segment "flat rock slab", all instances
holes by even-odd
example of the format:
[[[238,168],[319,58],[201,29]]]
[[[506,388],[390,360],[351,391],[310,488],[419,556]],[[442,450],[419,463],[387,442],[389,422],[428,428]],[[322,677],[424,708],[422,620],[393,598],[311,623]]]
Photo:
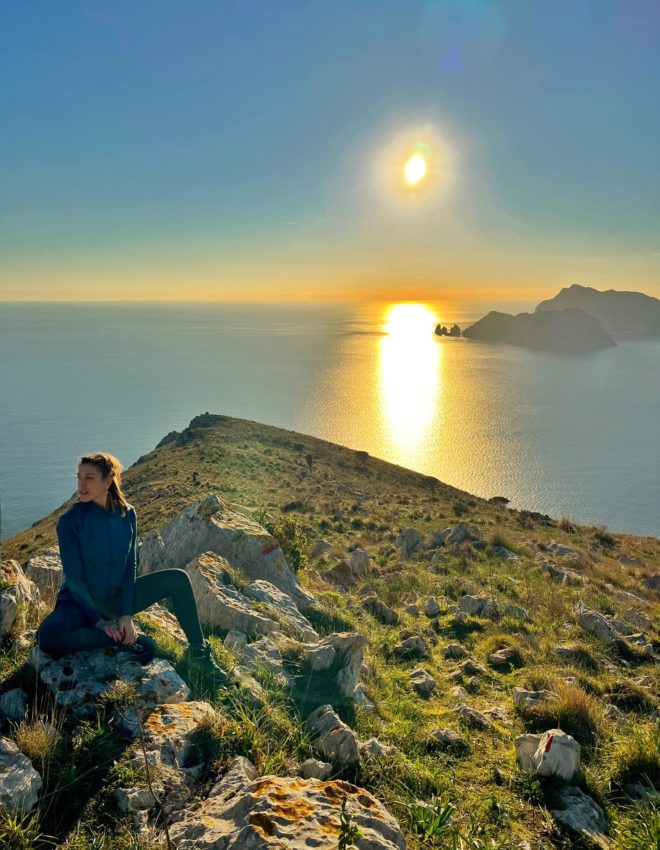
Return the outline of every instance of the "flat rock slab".
[[[264,580],[257,580],[243,587],[242,592],[245,597],[265,603],[274,609],[285,626],[295,637],[307,642],[315,642],[319,641],[319,636],[309,621],[300,612],[291,597],[279,589],[273,584]]]
[[[608,850],[612,844],[605,834],[607,827],[607,822],[603,811],[590,797],[586,795],[577,787],[559,789],[557,796],[560,808],[551,809],[551,813],[554,818],[573,833],[579,836],[602,850]]]
[[[346,808],[352,821],[361,831],[356,845],[359,850],[405,850],[406,843],[398,822],[368,791],[342,781],[323,781],[311,778],[265,776],[250,780],[246,774],[243,783],[233,775],[224,794],[221,782],[218,793],[186,811],[181,820],[170,827],[170,833],[177,850],[283,850],[337,850],[342,802],[346,800]]]
[[[157,658],[145,667],[136,661],[131,653],[115,650],[111,648],[73,654],[54,660],[35,646],[28,657],[28,662],[39,674],[41,680],[48,688],[59,706],[68,706],[76,717],[89,718],[95,715],[97,700],[118,680],[132,685],[136,691],[138,708],[150,710],[163,703],[175,703],[187,701],[190,692],[186,683],[175,671],[170,662]]]
[[[146,750],[158,752],[162,763],[180,768],[184,768],[203,761],[203,753],[194,753],[195,747],[192,736],[202,723],[219,721],[218,715],[211,705],[205,702],[185,702],[181,703],[158,705],[143,722]]]

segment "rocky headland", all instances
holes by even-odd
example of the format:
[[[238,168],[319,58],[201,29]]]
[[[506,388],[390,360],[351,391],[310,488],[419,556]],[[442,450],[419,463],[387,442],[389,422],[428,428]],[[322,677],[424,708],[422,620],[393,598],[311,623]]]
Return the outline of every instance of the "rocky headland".
[[[612,346],[616,344],[598,320],[581,309],[571,308],[553,310],[549,309],[533,313],[523,313],[515,315],[492,311],[462,332],[464,337],[482,342],[499,343],[547,351],[573,353],[585,353]]]
[[[0,659],[0,839],[4,850],[165,848],[369,850],[602,848],[640,850],[657,846],[659,819],[657,652],[659,645],[660,541],[576,525],[568,519],[509,509],[501,494],[487,501],[356,451],[293,432],[204,413],[125,471],[125,490],[138,511],[140,574],[172,566],[185,567],[191,578],[205,630],[231,683],[219,689],[187,665],[182,632],[167,607],[157,606],[138,616],[141,629],[157,641],[158,656],[144,667],[126,654],[103,650],[52,660],[33,645],[34,628],[50,607],[63,575],[53,527],[64,506],[3,543],[0,615],[3,649]]]
[[[536,312],[563,310],[573,308],[582,310],[599,321],[611,337],[616,340],[637,339],[660,336],[660,299],[639,292],[610,290],[601,292],[593,288],[575,284],[561,290],[557,295],[537,305]]]

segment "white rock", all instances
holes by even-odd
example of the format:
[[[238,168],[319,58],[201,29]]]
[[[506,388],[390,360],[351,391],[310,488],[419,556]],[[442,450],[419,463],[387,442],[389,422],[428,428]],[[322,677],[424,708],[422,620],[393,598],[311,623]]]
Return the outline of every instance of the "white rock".
[[[114,794],[119,810],[124,813],[141,811],[151,809],[156,803],[151,793],[148,788],[133,788],[127,789],[117,788]]]
[[[306,779],[314,778],[322,780],[328,777],[332,771],[332,766],[330,763],[321,761],[313,758],[310,758],[301,763],[300,768],[302,776]]]
[[[603,810],[589,797],[582,792],[578,787],[558,789],[557,795],[563,808],[550,810],[553,817],[571,831],[604,850],[610,849],[611,843],[605,834],[607,829],[607,822]]]
[[[484,730],[489,730],[493,728],[491,723],[485,715],[475,709],[463,704],[459,706],[454,710],[466,727]]]
[[[350,569],[354,576],[359,577],[363,576],[369,572],[371,568],[371,559],[367,551],[361,548],[355,548],[350,554],[347,559]]]
[[[19,815],[29,812],[34,808],[42,784],[42,780],[39,774],[32,766],[30,761],[18,748],[13,742],[5,738],[0,738],[0,808],[12,813]]]
[[[531,622],[531,619],[525,609],[520,606],[512,604],[507,604],[504,608],[503,615],[507,617],[525,622]]]
[[[210,704],[203,702],[184,702],[173,704],[163,704],[156,707],[143,722],[146,749],[157,752],[163,764],[179,768],[202,761],[204,754],[194,752],[193,733],[204,723],[212,723],[218,720],[218,715]]]
[[[50,604],[54,604],[57,592],[63,580],[63,569],[58,546],[31,555],[26,562],[25,574],[28,579],[34,582],[39,589],[41,597]]]
[[[411,528],[406,528],[395,538],[394,545],[400,550],[402,558],[407,558],[411,556],[414,551],[419,547],[422,542],[421,535],[415,530]]]
[[[606,717],[619,725],[624,726],[628,724],[628,721],[625,715],[617,706],[610,704],[606,708],[604,713]]]
[[[423,609],[425,615],[430,618],[437,616],[440,612],[440,607],[438,603],[434,597],[430,597],[426,602]]]
[[[413,687],[420,697],[426,699],[430,697],[436,687],[436,681],[428,672],[420,668],[419,668],[410,673],[409,678]]]
[[[365,850],[405,850],[406,843],[398,823],[368,791],[342,781],[328,782],[297,777],[262,776],[240,784],[240,778],[233,781],[230,792],[209,797],[184,812],[180,820],[170,826],[170,833],[177,850],[264,850],[308,850],[336,850],[342,801],[346,799],[346,808],[352,822],[360,831],[359,846]]]
[[[294,571],[288,563],[277,541],[261,526],[250,518],[232,511],[213,493],[189,506],[160,532],[160,542],[152,537],[140,539],[140,573],[148,573],[160,569],[180,567],[204,552],[213,552],[225,558],[236,569],[240,570],[251,579],[265,579],[293,598],[300,609],[316,607],[314,598],[301,587]]]
[[[312,738],[312,746],[314,750],[327,757],[341,769],[356,764],[359,760],[358,741],[353,731],[339,718],[330,705],[325,705],[319,707],[309,715],[305,723],[305,728]]]
[[[580,764],[580,746],[573,738],[562,731],[557,729],[550,729],[541,736],[531,735],[521,735],[516,740],[516,754],[521,767],[525,770],[535,770],[538,775],[544,777],[557,777],[566,781],[571,781]],[[535,750],[531,752],[535,744]]]
[[[596,637],[606,641],[612,641],[616,639],[617,633],[613,626],[606,619],[603,615],[595,611],[588,609],[583,609],[578,616],[578,623],[588,633]]]
[[[223,642],[226,648],[231,651],[240,651],[247,645],[247,636],[243,632],[233,629],[227,633]]]
[[[448,645],[445,648],[443,653],[445,658],[449,658],[458,660],[467,657],[469,653],[465,647],[458,643],[453,643]]]
[[[326,645],[318,647],[313,647],[308,651],[307,656],[310,667],[314,672],[320,672],[329,669],[333,666],[336,656],[336,651],[332,645]]]
[[[314,547],[312,554],[312,558],[316,560],[322,557],[326,554],[332,549],[332,545],[327,541],[322,539],[317,541]]]
[[[412,659],[424,657],[427,653],[423,639],[417,635],[413,635],[395,646],[393,650],[393,654],[400,659]]]
[[[556,700],[556,695],[549,690],[529,691],[518,687],[514,687],[513,698],[515,706],[520,709],[533,708],[555,698]]]
[[[396,625],[399,621],[399,617],[398,613],[377,597],[376,592],[371,592],[362,598],[361,603],[364,608],[368,611],[380,622],[385,625]]]
[[[499,615],[497,603],[491,598],[484,596],[476,596],[464,595],[459,601],[459,610],[469,615],[486,617],[487,618],[496,619]]]
[[[634,608],[628,608],[622,615],[622,619],[637,629],[643,632],[649,631],[652,627],[652,622],[648,617]]]
[[[212,552],[204,552],[186,564],[185,569],[190,578],[197,604],[200,621],[208,626],[263,635],[272,634],[280,630],[279,623],[254,609],[249,600],[232,586],[222,584],[222,574],[228,563],[224,558]]]
[[[279,620],[283,621],[292,635],[308,643],[319,641],[319,636],[310,623],[300,612],[291,597],[266,580],[257,580],[242,588],[243,595],[247,597],[270,605],[279,613]]]
[[[372,737],[364,742],[360,743],[359,747],[361,754],[379,758],[392,756],[397,753],[397,748],[395,746],[384,744],[376,737]]]

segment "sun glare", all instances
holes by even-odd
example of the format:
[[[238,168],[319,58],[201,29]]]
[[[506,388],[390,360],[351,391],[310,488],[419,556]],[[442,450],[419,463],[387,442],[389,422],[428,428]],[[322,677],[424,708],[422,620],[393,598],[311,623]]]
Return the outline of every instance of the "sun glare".
[[[414,303],[392,305],[388,311],[385,326],[385,333],[399,337],[417,337],[425,335],[431,336],[437,321],[433,311],[426,305]]]
[[[427,170],[427,166],[423,156],[419,153],[416,153],[408,159],[404,167],[404,176],[405,180],[409,186],[414,187],[426,176]]]

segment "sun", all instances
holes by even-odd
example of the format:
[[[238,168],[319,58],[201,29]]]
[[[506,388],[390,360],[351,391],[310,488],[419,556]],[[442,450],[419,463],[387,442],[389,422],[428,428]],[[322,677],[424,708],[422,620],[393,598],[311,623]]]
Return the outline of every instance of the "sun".
[[[417,152],[410,157],[406,162],[404,168],[404,178],[407,184],[412,187],[416,186],[427,174],[427,163],[421,153]]]

